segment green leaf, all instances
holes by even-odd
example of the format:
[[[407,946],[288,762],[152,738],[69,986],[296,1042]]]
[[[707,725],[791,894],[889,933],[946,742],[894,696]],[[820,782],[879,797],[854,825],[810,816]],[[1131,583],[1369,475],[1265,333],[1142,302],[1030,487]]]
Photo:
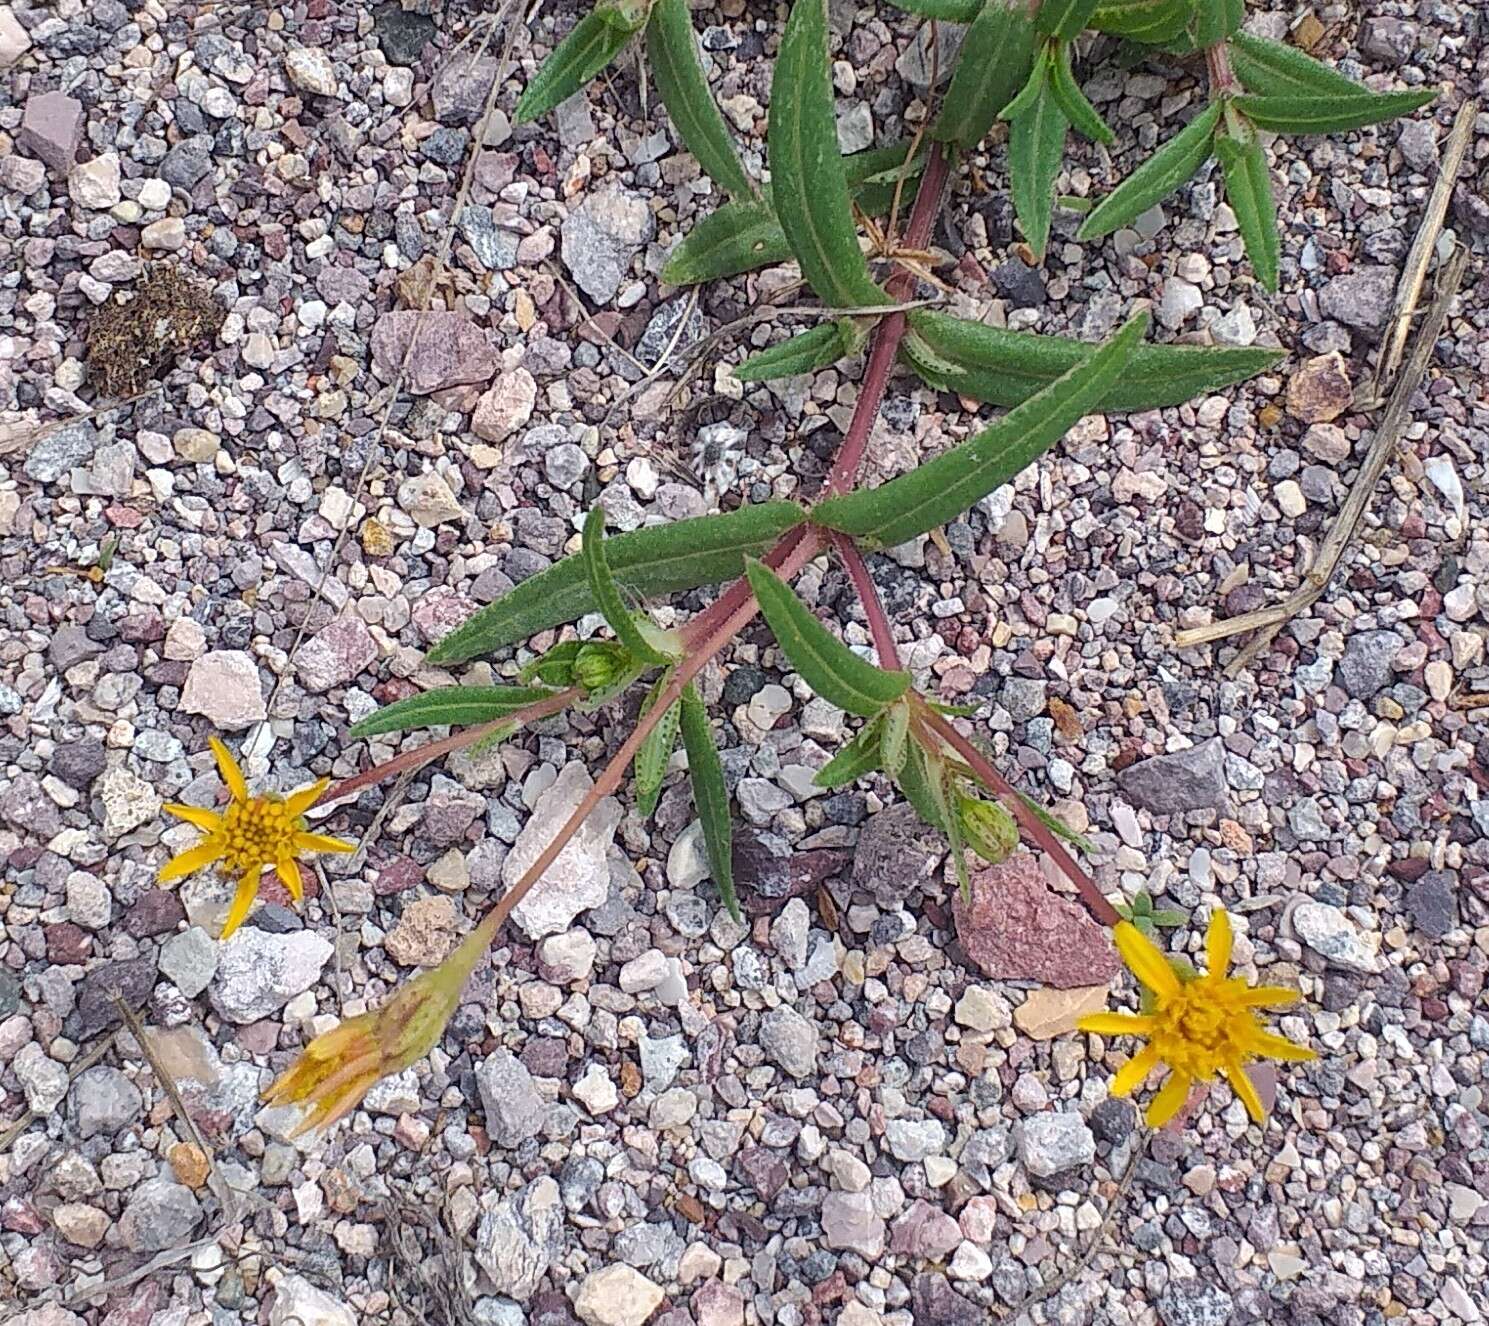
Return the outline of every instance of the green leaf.
[[[678,738],[681,712],[681,701],[674,701],[644,740],[636,755],[635,770],[638,798],[638,811],[644,819],[649,819],[654,812],[660,796],[665,774]],[[642,715],[648,714],[660,695],[672,678],[672,670],[668,669],[654,684],[642,708]]]
[[[999,114],[1025,84],[1033,67],[1035,32],[1024,0],[986,0],[965,36],[953,77],[940,113],[931,131],[932,137],[969,149],[976,146],[988,133]]]
[[[939,759],[929,755],[918,742],[912,741],[909,745],[906,761],[896,781],[899,788],[928,826],[945,833],[945,827],[932,785],[941,777]]]
[[[901,205],[908,207],[913,198],[914,183],[926,168],[925,141],[902,140],[881,148],[870,148],[843,158],[846,179],[853,204],[866,214],[875,215],[886,212],[893,206],[897,184],[900,192]],[[913,149],[914,156],[907,159]]]
[[[1129,40],[1149,44],[1160,44],[1174,38],[1184,31],[1192,12],[1194,0],[1102,0],[1089,20],[1088,27],[1123,37]]]
[[[559,642],[537,658],[524,665],[518,675],[524,683],[538,681],[547,686],[565,688],[573,685],[575,668],[579,654],[586,643],[576,639]]]
[[[1051,63],[1051,91],[1065,117],[1075,129],[1091,140],[1109,145],[1115,141],[1115,135],[1075,81],[1071,67],[1069,42],[1061,42],[1054,53]]]
[[[1328,65],[1289,45],[1253,35],[1242,30],[1235,33],[1228,42],[1232,71],[1247,90],[1265,95],[1357,96],[1366,89]]]
[[[857,352],[867,339],[867,332],[855,318],[841,318],[793,335],[786,340],[753,355],[732,370],[735,377],[744,382],[767,381],[819,370]]]
[[[827,47],[827,0],[795,0],[786,27],[773,76],[767,139],[773,205],[805,279],[821,300],[833,307],[858,307],[887,302],[887,296],[874,282],[858,242],[842,160],[837,143],[836,117]]]
[[[895,7],[922,17],[954,22],[969,23],[973,21],[980,9],[982,0],[891,0]]]
[[[1245,17],[1245,0],[1202,0],[1195,8],[1192,32],[1195,45],[1201,49],[1216,45],[1225,40],[1239,29]]]
[[[759,195],[740,160],[733,139],[708,86],[686,0],[657,0],[647,28],[648,63],[660,96],[684,144],[711,178],[736,199],[751,200]]]
[[[910,330],[902,346],[906,359],[930,385],[1005,407],[1018,405],[1088,358],[1098,347],[1075,339],[1019,332],[962,319],[934,310],[914,310],[908,315]],[[1104,412],[1145,410],[1182,403],[1244,380],[1278,362],[1284,351],[1260,347],[1201,347],[1145,344],[1134,347],[1124,372],[1094,408]]]
[[[846,711],[870,718],[904,694],[911,680],[906,672],[882,670],[858,656],[822,625],[785,582],[761,562],[749,560],[745,572],[765,618],[790,663],[815,693]]]
[[[509,715],[551,696],[554,692],[546,687],[457,685],[437,688],[391,703],[351,727],[350,736],[359,737],[439,726],[459,727],[486,723]]]
[[[728,202],[702,220],[674,247],[661,273],[662,280],[671,285],[682,286],[725,277],[786,261],[792,256],[790,247],[773,210],[767,202]]]
[[[687,519],[621,534],[607,541],[606,554],[620,591],[638,597],[671,593],[729,579],[742,573],[745,556],[761,556],[785,532],[804,518],[803,508],[792,502],[767,502],[724,514]],[[526,639],[540,631],[573,620],[597,609],[580,556],[567,558],[517,585],[501,599],[476,613],[428,653],[431,663],[459,662]]]
[[[897,778],[903,769],[908,756],[909,718],[909,705],[902,700],[885,709],[880,745],[883,767],[890,776]]]
[[[1351,130],[1408,114],[1436,98],[1436,88],[1377,94],[1360,88],[1352,97],[1337,93],[1325,95],[1247,95],[1236,98],[1234,105],[1258,126],[1276,131],[1301,134],[1331,133]]]
[[[613,5],[600,5],[582,19],[542,65],[524,91],[515,108],[514,119],[517,124],[526,123],[551,110],[595,77],[624,47],[640,26],[640,22],[633,23]]]
[[[1086,854],[1091,854],[1094,850],[1094,844],[1083,835],[1073,830],[1032,798],[1022,793],[1018,793],[1019,799],[1032,813],[1038,819],[1058,837],[1070,843]]]
[[[1157,909],[1149,912],[1149,919],[1153,925],[1168,928],[1176,927],[1184,924],[1188,918],[1187,913],[1177,909]]]
[[[1098,0],[1042,0],[1034,19],[1040,31],[1057,38],[1068,41],[1077,37],[1086,26],[1097,8]]]
[[[814,522],[852,535],[874,547],[891,547],[956,518],[1050,447],[1082,416],[1096,408],[1124,371],[1132,351],[1148,324],[1148,314],[1140,312],[1106,343],[1078,365],[968,441],[880,487],[832,498],[812,509]]]
[[[965,860],[965,847],[961,819],[957,812],[949,771],[943,762],[929,768],[928,788],[950,846],[950,854],[964,900],[970,900],[971,892],[970,881]]]
[[[868,722],[853,739],[839,750],[813,777],[814,786],[832,789],[851,783],[880,767],[881,757],[880,743],[885,719],[881,716]]]
[[[1008,155],[1011,193],[1017,218],[1029,245],[1037,257],[1042,257],[1048,241],[1056,180],[1060,168],[1068,122],[1049,85],[1049,67],[1047,63],[1044,82],[1030,105],[1011,119]]]
[[[1245,143],[1224,134],[1215,139],[1215,149],[1222,166],[1226,198],[1233,212],[1258,280],[1264,288],[1275,291],[1278,285],[1280,245],[1276,207],[1264,149],[1253,133]]]
[[[1096,207],[1083,224],[1077,237],[1083,240],[1102,237],[1126,225],[1184,184],[1211,155],[1214,132],[1224,106],[1216,101],[1211,103],[1183,129],[1159,148]]]
[[[681,732],[688,757],[695,804],[701,823],[712,874],[730,916],[739,924],[742,920],[735,892],[732,870],[732,831],[728,793],[722,766],[706,710],[691,683],[684,689],[681,699]]]
[[[606,555],[604,531],[605,516],[603,508],[597,504],[591,509],[584,526],[581,552],[591,593],[597,606],[616,636],[617,641],[638,661],[658,665],[669,663],[672,659],[655,645],[626,603],[616,583]]]

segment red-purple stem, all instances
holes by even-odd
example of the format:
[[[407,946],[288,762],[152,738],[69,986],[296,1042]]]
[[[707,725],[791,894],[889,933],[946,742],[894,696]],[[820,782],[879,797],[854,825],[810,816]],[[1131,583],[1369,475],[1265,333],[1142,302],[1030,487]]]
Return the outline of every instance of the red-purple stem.
[[[866,616],[880,667],[889,670],[900,670],[901,664],[893,633],[866,563],[857,545],[851,537],[839,531],[832,531],[830,536],[833,549],[842,560],[856,591]]]

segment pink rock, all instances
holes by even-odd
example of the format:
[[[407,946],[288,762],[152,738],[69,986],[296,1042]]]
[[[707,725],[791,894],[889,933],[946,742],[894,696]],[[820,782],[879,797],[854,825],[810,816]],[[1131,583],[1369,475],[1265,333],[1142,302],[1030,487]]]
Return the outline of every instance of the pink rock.
[[[476,612],[477,605],[460,593],[447,587],[435,587],[418,597],[411,611],[411,619],[425,642],[429,644],[437,643]]]
[[[964,903],[958,890],[953,902],[956,933],[970,961],[990,978],[1034,980],[1060,988],[1091,986],[1114,978],[1121,967],[1107,932],[1078,904],[1054,894],[1048,886],[1032,854],[1021,851],[1005,862],[972,875],[972,903]]]
[[[485,331],[460,314],[436,309],[422,314],[414,310],[398,310],[381,315],[374,327],[371,342],[375,370],[384,381],[392,381],[397,375],[411,337],[419,327],[409,358],[405,384],[413,394],[425,395],[453,385],[488,382],[501,365]]]
[[[377,645],[365,623],[357,616],[345,616],[333,622],[302,647],[296,657],[296,665],[301,682],[309,691],[322,692],[351,680],[378,657]]]
[[[962,1242],[962,1233],[957,1221],[945,1212],[922,1199],[917,1199],[904,1214],[893,1223],[891,1234],[891,1252],[931,1260],[941,1260]]]
[[[744,1326],[744,1298],[739,1290],[716,1279],[711,1279],[701,1286],[692,1296],[690,1302],[693,1318],[699,1326]]]
[[[66,175],[73,166],[82,134],[84,112],[80,100],[56,91],[28,97],[16,143],[20,149],[42,160],[57,174]]]
[[[975,1244],[985,1246],[991,1243],[995,1231],[997,1212],[997,1200],[989,1195],[970,1198],[960,1213],[960,1228],[964,1237]]]

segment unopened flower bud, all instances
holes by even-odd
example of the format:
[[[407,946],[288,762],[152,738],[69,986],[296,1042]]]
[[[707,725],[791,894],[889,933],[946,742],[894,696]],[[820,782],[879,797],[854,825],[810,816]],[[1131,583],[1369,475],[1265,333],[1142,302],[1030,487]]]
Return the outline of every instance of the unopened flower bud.
[[[1007,859],[1018,846],[1019,837],[1016,823],[1012,815],[1000,804],[973,797],[959,796],[957,800],[958,823],[963,839],[978,855],[991,864],[997,864]]]
[[[621,645],[613,640],[587,643],[579,652],[574,665],[574,681],[589,695],[606,690],[621,678],[632,665],[631,654]]]

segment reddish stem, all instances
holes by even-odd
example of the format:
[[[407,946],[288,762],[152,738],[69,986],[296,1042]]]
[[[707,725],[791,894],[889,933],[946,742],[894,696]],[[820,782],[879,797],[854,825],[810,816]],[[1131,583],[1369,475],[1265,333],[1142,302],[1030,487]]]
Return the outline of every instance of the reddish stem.
[[[861,552],[852,538],[840,531],[831,531],[830,538],[833,549],[842,560],[856,591],[867,618],[880,667],[896,671],[902,667],[893,633],[875,586]]]
[[[1052,857],[1076,887],[1088,909],[1104,925],[1115,926],[1121,918],[1087,873],[1077,865],[1052,831],[1029,807],[1013,787],[967,738],[962,735],[945,717],[926,705],[921,705],[921,716],[925,723],[961,756],[977,778],[998,794],[1036,844]]]
[[[1228,45],[1222,41],[1205,49],[1206,66],[1213,96],[1219,96],[1227,94],[1237,89],[1238,85],[1230,64]]]
[[[842,446],[831,469],[823,494],[825,498],[851,491],[863,462],[867,445],[906,325],[906,315],[900,311],[885,316],[874,329],[864,379]],[[939,145],[932,150],[920,184],[905,238],[906,249],[923,249],[929,241],[950,166],[950,152]],[[912,284],[912,273],[902,270],[893,275],[885,288],[891,302],[901,302]]]

